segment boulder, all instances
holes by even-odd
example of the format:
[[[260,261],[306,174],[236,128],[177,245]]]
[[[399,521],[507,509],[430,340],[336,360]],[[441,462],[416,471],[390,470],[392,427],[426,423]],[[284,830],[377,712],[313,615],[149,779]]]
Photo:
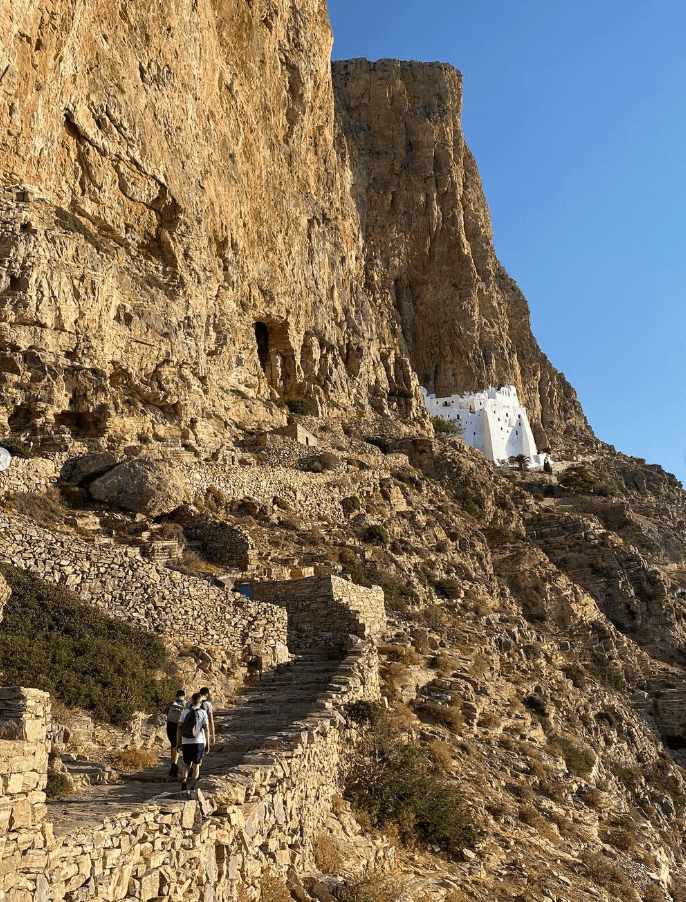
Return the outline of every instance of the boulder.
[[[142,513],[152,518],[169,513],[188,500],[188,490],[183,478],[171,463],[157,459],[137,458],[120,464],[101,477],[90,484],[89,489],[93,498],[106,504],[136,513]]]
[[[113,451],[101,451],[83,455],[77,458],[70,459],[63,468],[62,477],[64,481],[73,486],[83,485],[100,477],[115,467],[122,458]]]

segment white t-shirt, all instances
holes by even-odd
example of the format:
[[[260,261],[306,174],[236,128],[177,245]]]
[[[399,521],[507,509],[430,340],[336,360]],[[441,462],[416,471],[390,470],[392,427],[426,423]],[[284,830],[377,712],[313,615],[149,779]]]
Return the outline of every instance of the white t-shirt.
[[[188,737],[182,736],[182,744],[208,744],[208,715],[200,706],[196,707],[198,722],[200,729],[197,737]],[[183,724],[186,717],[193,706],[184,709],[180,716],[179,725]]]

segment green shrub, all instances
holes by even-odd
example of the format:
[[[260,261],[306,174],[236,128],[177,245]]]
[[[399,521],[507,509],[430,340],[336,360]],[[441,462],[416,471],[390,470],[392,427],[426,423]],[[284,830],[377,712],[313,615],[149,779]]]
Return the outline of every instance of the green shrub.
[[[296,399],[291,399],[286,402],[291,413],[298,415],[316,416],[317,408],[315,403],[312,399],[304,398],[298,398]]]
[[[354,512],[361,510],[361,505],[359,497],[354,495],[342,499],[341,503],[344,513],[349,516]]]
[[[69,707],[83,707],[101,720],[121,725],[127,723],[135,711],[158,712],[178,688],[167,678],[158,679],[153,671],[169,666],[164,645],[159,637],[104,614],[84,603],[64,587],[47,584],[33,574],[1,563],[0,572],[12,590],[0,627],[0,666],[5,685],[24,685],[44,690]]]
[[[387,530],[382,524],[372,524],[364,531],[363,540],[368,543],[386,545],[389,539],[389,535]]]
[[[386,720],[386,709],[378,703],[366,700],[359,700],[348,705],[346,709],[347,716],[354,722],[358,724],[366,723],[376,727],[382,726]]]
[[[580,776],[585,776],[591,771],[595,764],[596,760],[595,755],[589,751],[581,749],[576,746],[569,740],[556,734],[552,734],[549,738],[550,742],[558,746],[562,752],[567,767],[570,773]]]
[[[45,791],[47,798],[59,798],[71,795],[73,788],[72,782],[66,774],[51,770],[48,770],[47,777],[47,783]]]
[[[482,516],[483,512],[481,508],[471,499],[467,497],[462,503],[463,510],[472,517],[476,519]]]
[[[56,217],[63,226],[70,231],[78,233],[83,237],[99,252],[105,252],[106,248],[89,227],[84,224],[77,216],[61,207],[56,206],[55,211]]]
[[[599,481],[587,468],[581,465],[576,465],[567,469],[559,478],[560,484],[574,491],[585,494],[595,494],[605,498],[616,494],[615,489],[608,485]]]
[[[470,814],[464,810],[461,797],[456,788],[437,772],[427,753],[419,747],[400,742],[397,735],[390,728],[386,717],[379,717],[375,723],[369,718],[370,725],[347,775],[345,794],[355,809],[366,813],[376,827],[382,829],[389,824],[395,825],[402,840],[411,844],[419,840],[438,847],[450,854],[465,848],[476,849],[481,831]]]
[[[378,580],[384,592],[384,602],[387,609],[400,613],[407,611],[408,603],[412,600],[416,600],[417,596],[413,590],[399,579],[391,575],[387,575]]]
[[[30,459],[34,457],[34,455],[30,448],[24,443],[17,439],[7,437],[3,439],[0,439],[0,446],[4,447],[12,456],[24,459]]]
[[[314,333],[320,345],[323,350],[331,352],[336,350],[335,344],[329,340],[319,331],[315,330]]]
[[[435,434],[440,435],[454,435],[458,430],[457,425],[452,421],[446,420],[439,416],[433,416],[431,419]]]
[[[353,583],[367,588],[378,584],[384,591],[384,603],[389,610],[404,613],[407,609],[409,602],[417,599],[416,592],[391,573],[382,574],[373,566],[365,566],[359,562],[345,565],[342,573],[349,576]]]
[[[442,578],[435,581],[433,585],[437,593],[442,597],[448,599],[459,599],[461,596],[461,584],[457,580],[450,578]]]

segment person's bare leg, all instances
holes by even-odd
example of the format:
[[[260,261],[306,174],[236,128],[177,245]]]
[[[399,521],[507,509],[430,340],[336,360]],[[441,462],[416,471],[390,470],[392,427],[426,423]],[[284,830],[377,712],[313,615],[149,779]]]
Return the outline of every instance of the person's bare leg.
[[[192,787],[194,788],[197,784],[199,777],[200,767],[200,763],[194,763],[192,767],[191,776]]]

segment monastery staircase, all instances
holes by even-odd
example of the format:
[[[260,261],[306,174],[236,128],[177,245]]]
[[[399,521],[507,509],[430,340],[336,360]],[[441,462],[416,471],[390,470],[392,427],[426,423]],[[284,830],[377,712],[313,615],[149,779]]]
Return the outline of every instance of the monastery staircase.
[[[269,751],[284,745],[301,731],[308,717],[323,710],[323,703],[318,701],[327,689],[335,689],[337,679],[334,675],[341,665],[341,655],[331,648],[314,648],[295,654],[289,663],[256,676],[232,700],[226,709],[215,709],[216,743],[202,763],[199,788],[202,789],[203,777],[226,775],[238,765],[258,764]],[[137,773],[122,775],[119,783],[91,786],[74,796],[49,802],[47,820],[53,822],[55,835],[61,836],[94,827],[104,819],[122,815],[161,794],[181,792],[180,782],[169,777],[169,758],[166,752],[157,766]],[[67,768],[75,776],[93,768],[76,761],[67,763]]]

